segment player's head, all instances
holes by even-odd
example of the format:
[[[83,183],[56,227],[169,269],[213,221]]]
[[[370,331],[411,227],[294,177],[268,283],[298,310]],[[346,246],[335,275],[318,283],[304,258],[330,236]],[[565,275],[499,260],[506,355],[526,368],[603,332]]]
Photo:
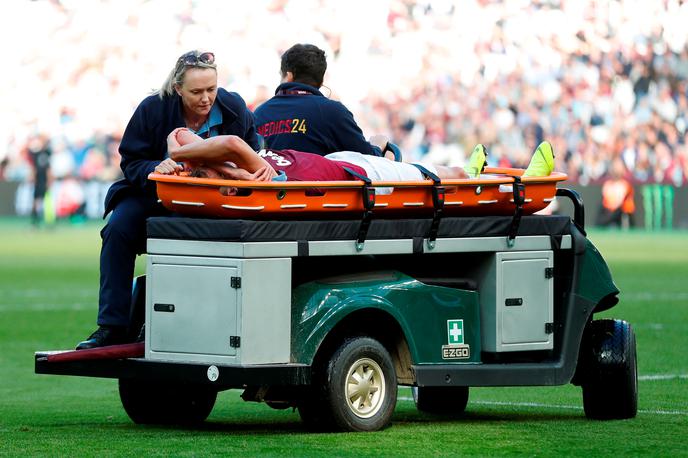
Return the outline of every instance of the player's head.
[[[224,175],[211,167],[200,166],[192,169],[189,174],[191,177],[200,178],[220,179],[224,179],[225,177]]]
[[[229,165],[226,162],[223,167],[214,168],[209,166],[199,166],[191,170],[190,176],[198,178],[223,179],[232,180],[250,180],[251,176],[246,170]],[[227,196],[232,196],[239,195],[240,191],[237,187],[225,186],[221,186],[219,189],[220,194]]]
[[[288,80],[288,74],[291,74],[291,81],[305,84],[320,88],[322,85],[327,65],[325,52],[314,45],[308,44],[296,44],[283,53],[281,57],[281,74],[283,79]]]

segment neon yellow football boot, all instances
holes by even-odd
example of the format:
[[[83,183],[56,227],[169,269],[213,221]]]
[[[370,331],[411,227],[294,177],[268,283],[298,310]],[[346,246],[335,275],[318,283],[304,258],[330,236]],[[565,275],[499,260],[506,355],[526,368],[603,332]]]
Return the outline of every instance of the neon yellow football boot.
[[[470,157],[467,163],[464,167],[464,171],[465,171],[469,178],[478,178],[484,169],[487,163],[486,160],[487,153],[485,147],[481,144],[477,144],[474,148]]]
[[[534,153],[528,166],[523,175],[525,178],[526,176],[533,177],[540,177],[549,176],[552,172],[554,168],[554,153],[551,144],[544,140],[537,148]]]

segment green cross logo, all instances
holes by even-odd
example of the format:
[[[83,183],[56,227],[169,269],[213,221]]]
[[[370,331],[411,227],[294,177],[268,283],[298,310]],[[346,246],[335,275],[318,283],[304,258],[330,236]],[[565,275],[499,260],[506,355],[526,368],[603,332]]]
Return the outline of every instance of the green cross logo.
[[[463,324],[463,319],[458,319],[456,320],[447,320],[448,341],[449,345],[462,344],[464,343]]]

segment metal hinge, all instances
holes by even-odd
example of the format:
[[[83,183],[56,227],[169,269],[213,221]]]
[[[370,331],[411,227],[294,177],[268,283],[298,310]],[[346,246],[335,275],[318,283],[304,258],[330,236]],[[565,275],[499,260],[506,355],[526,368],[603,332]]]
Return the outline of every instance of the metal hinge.
[[[235,348],[239,348],[240,346],[241,340],[240,336],[230,336],[230,347]]]
[[[231,277],[230,284],[231,287],[237,289],[241,288],[241,277],[233,277],[235,276]]]
[[[552,334],[554,331],[554,323],[552,322],[547,322],[549,323],[545,323],[545,333],[548,334]]]
[[[552,267],[549,267],[545,268],[545,278],[548,279],[553,278],[554,276],[554,268]]]

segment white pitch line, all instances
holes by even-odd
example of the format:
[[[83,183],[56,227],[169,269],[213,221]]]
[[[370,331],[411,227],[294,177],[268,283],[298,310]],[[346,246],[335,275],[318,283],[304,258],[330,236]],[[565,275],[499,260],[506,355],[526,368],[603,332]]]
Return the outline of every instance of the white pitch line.
[[[504,406],[517,407],[533,407],[544,408],[561,409],[582,411],[584,407],[569,405],[562,405],[527,402],[517,402],[495,401],[469,401],[470,404]],[[654,410],[649,410],[639,409],[637,413],[647,414],[670,415],[688,416],[688,411],[676,411]],[[398,400],[403,401],[413,401],[413,397],[398,397]]]
[[[46,289],[28,289],[12,290],[3,292],[3,299],[8,301],[11,300],[23,299],[27,300],[50,299],[57,297],[87,297],[96,296],[98,291],[97,284],[94,288],[82,289],[54,288],[50,290]]]
[[[684,379],[688,379],[688,374],[656,374],[654,375],[639,375],[638,378],[639,381],[661,381],[665,380]]]
[[[688,299],[688,292],[632,292],[626,293],[622,292],[619,296],[620,300],[647,301],[683,301]]]
[[[471,401],[471,403],[482,405],[514,406],[521,407],[543,407],[560,409],[577,410],[583,410],[582,406],[563,405],[528,402],[518,402],[496,401],[478,401]]]
[[[42,303],[20,304],[8,304],[0,303],[0,313],[7,312],[31,311],[32,312],[57,311],[77,311],[91,309],[97,306],[97,297],[93,301],[86,303],[77,302],[66,305],[57,305],[53,303]]]

